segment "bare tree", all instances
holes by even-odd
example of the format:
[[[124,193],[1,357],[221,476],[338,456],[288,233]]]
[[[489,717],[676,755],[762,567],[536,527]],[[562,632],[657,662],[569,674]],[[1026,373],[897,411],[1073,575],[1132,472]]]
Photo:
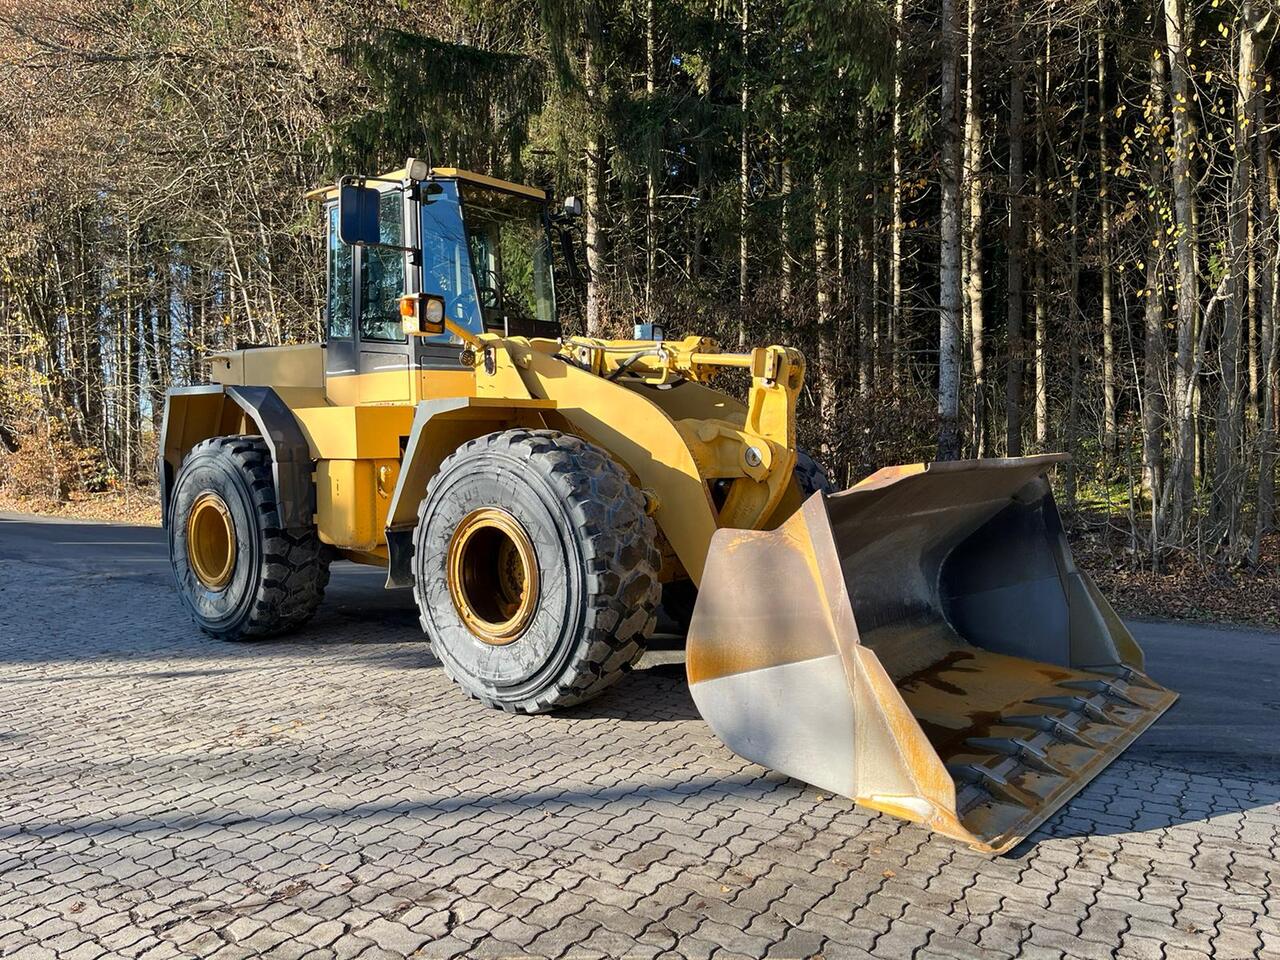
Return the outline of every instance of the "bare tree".
[[[1174,426],[1174,450],[1171,469],[1174,493],[1170,521],[1176,529],[1181,524],[1191,501],[1196,438],[1196,425],[1193,418],[1194,404],[1182,402],[1182,398],[1193,396],[1194,386],[1191,376],[1196,318],[1199,311],[1199,289],[1196,258],[1196,220],[1192,160],[1196,147],[1196,130],[1191,113],[1192,101],[1189,80],[1181,0],[1163,0],[1165,40],[1169,67],[1169,106],[1173,129],[1172,168],[1176,233],[1174,246],[1178,281],[1174,394],[1179,399]]]
[[[944,460],[958,458],[960,454],[959,405],[962,309],[961,300],[961,241],[960,204],[961,182],[961,135],[958,111],[959,31],[954,0],[942,0],[941,27],[944,47],[941,88],[941,139],[939,173],[941,180],[941,201],[939,287],[938,457]]]

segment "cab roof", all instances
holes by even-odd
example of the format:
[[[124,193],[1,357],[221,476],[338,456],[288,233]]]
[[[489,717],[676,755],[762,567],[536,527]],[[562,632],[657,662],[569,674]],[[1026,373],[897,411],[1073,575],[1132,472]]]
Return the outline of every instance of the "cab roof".
[[[432,168],[432,174],[438,178],[453,179],[542,201],[547,199],[546,191],[539,188],[523,185],[482,174],[450,167]],[[304,194],[307,199],[330,200],[337,196],[337,185],[330,185],[313,189]],[[392,180],[404,180],[407,176],[407,168],[401,168],[381,174],[377,179]]]

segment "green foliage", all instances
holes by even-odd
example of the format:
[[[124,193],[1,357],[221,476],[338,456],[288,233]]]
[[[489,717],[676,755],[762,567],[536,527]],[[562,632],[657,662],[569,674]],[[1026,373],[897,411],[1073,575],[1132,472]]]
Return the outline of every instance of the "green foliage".
[[[364,171],[381,170],[428,149],[433,157],[458,165],[484,169],[517,161],[525,144],[530,117],[541,107],[543,71],[538,61],[521,54],[490,51],[393,28],[383,28],[351,40],[353,67],[369,93],[370,108],[337,124],[339,166]]]

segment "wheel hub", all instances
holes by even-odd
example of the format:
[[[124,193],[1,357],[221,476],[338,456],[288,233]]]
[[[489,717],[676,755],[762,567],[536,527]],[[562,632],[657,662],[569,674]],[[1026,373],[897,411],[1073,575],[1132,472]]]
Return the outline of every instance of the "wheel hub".
[[[503,645],[518,639],[532,619],[537,606],[539,583],[537,560],[533,545],[522,525],[510,514],[497,508],[485,508],[471,512],[459,523],[449,543],[446,564],[446,576],[451,599],[462,622],[475,637],[488,644]]]
[[[225,501],[216,493],[206,491],[197,497],[188,515],[186,527],[186,545],[189,564],[198,579],[208,590],[220,590],[230,582],[234,570],[236,554],[236,538],[234,524]]]

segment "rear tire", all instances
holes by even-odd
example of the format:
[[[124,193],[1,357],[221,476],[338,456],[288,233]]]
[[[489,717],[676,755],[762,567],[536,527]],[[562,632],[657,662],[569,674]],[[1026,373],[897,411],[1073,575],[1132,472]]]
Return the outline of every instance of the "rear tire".
[[[200,629],[213,637],[228,640],[259,639],[292,630],[309,620],[321,602],[329,579],[329,555],[314,528],[283,530],[279,520],[269,449],[261,437],[230,436],[208,439],[193,447],[175,478],[168,524],[168,539],[171,562],[181,600]]]
[[[589,700],[617,681],[641,655],[659,603],[657,531],[640,494],[621,467],[600,449],[574,436],[548,430],[515,429],[471,440],[443,462],[420,507],[412,564],[414,586],[422,627],[449,676],[470,695],[493,707],[520,713],[543,712]]]

